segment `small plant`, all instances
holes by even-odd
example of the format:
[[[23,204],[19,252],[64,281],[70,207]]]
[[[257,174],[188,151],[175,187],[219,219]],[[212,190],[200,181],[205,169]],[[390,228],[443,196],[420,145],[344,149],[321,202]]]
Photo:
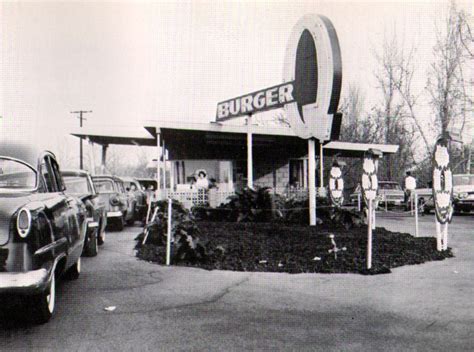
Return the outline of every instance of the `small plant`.
[[[271,193],[269,192],[270,188],[266,187],[262,188],[258,188],[254,189],[246,188],[232,196],[229,197],[229,202],[221,205],[216,209],[221,209],[221,215],[225,217],[226,221],[239,222],[260,222],[271,221],[273,217],[273,202]],[[225,215],[223,208],[227,213]]]
[[[172,237],[171,260],[173,264],[182,263],[188,263],[205,262],[207,257],[206,254],[205,246],[200,243],[198,236],[199,230],[191,213],[179,203],[173,200],[172,205]],[[155,261],[164,263],[166,254],[167,233],[168,211],[168,201],[158,201],[153,206],[158,208],[155,219],[146,225],[143,232],[137,236],[136,241],[137,256],[142,259]]]

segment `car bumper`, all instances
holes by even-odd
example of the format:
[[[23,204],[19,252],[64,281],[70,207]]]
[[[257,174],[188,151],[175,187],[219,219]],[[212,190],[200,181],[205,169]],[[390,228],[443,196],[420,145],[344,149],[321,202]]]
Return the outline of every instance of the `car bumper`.
[[[122,217],[123,215],[122,211],[110,211],[108,212],[107,213],[107,218],[113,218]]]
[[[50,272],[43,268],[41,269],[26,272],[16,273],[0,273],[0,294],[20,293],[21,294],[32,294],[39,293],[45,290],[49,283],[50,277]]]

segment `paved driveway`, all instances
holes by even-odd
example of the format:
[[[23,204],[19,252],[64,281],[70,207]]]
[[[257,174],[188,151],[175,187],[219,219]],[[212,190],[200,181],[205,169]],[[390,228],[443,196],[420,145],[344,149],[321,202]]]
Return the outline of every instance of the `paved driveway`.
[[[371,277],[351,274],[309,274],[251,273],[204,270],[180,267],[165,267],[136,260],[133,255],[133,238],[140,228],[128,228],[122,232],[109,233],[105,246],[96,258],[84,258],[82,275],[77,282],[62,282],[58,290],[57,313],[47,325],[33,326],[18,322],[3,321],[0,330],[0,345],[2,350],[135,351],[282,350],[341,351],[460,351],[474,350],[474,216],[456,218],[450,230],[450,243],[457,258],[395,269],[392,274]],[[379,219],[377,223],[396,230],[413,228],[412,218],[396,219]],[[433,216],[421,218],[421,233],[427,233],[434,229]],[[108,312],[103,309],[109,306],[117,306],[114,312]]]

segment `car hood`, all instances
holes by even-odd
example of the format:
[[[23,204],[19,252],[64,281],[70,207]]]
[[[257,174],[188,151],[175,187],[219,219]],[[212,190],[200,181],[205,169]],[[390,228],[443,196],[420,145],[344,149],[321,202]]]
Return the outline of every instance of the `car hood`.
[[[13,214],[20,208],[26,204],[30,201],[30,194],[20,193],[0,193],[0,245],[4,245],[8,242],[10,225]]]

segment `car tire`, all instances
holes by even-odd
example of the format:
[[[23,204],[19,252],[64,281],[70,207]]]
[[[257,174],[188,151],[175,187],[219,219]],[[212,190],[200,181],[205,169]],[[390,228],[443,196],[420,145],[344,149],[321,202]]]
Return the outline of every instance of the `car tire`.
[[[118,231],[122,231],[124,229],[124,225],[125,221],[123,217],[119,218],[117,222],[116,227]]]
[[[92,257],[97,256],[98,252],[98,230],[94,232],[93,238],[89,240],[85,251],[85,255],[89,257]]]
[[[71,268],[70,267],[66,273],[66,278],[70,280],[76,280],[79,278],[81,271],[81,258],[79,257],[78,259]]]
[[[105,229],[104,229],[98,239],[98,245],[100,246],[104,244],[105,242],[106,232],[105,234]]]
[[[50,283],[46,290],[40,294],[33,297],[32,302],[32,306],[34,311],[33,316],[34,321],[39,324],[43,324],[49,321],[53,314],[55,310],[56,296],[56,291],[55,274],[53,271]]]

